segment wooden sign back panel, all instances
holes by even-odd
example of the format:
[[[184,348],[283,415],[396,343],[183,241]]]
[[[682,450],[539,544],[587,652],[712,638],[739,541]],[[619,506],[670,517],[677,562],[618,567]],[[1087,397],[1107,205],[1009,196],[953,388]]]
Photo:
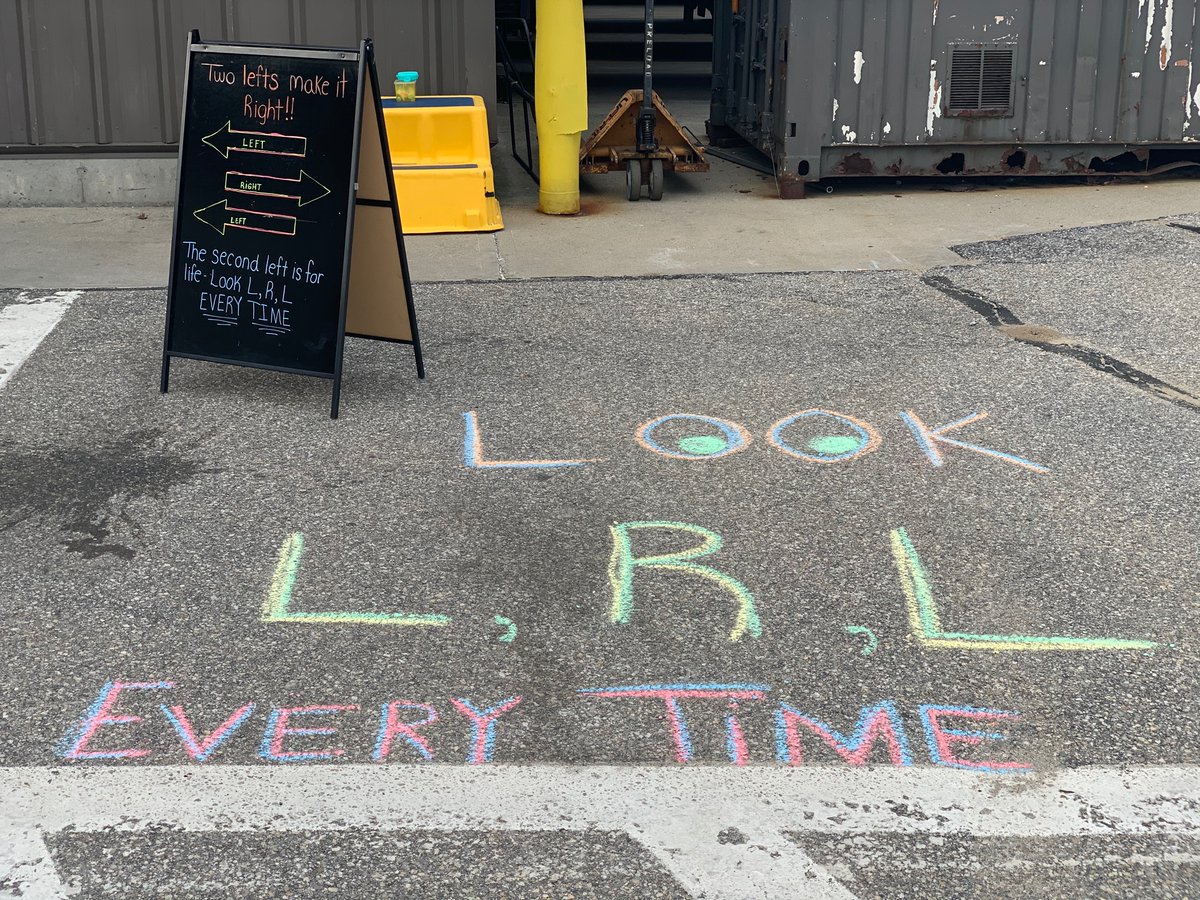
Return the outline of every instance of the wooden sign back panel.
[[[379,87],[374,65],[370,60],[366,87],[370,106],[363,113],[360,140],[362,151],[358,174],[358,189],[346,326],[346,334],[414,344],[417,356],[418,373],[423,378],[423,364],[420,354],[408,267],[391,169],[391,162],[379,99]]]

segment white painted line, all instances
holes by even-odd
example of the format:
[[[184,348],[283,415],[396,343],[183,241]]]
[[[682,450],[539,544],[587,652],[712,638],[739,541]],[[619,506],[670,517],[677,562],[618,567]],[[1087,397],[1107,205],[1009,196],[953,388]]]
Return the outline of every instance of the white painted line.
[[[645,824],[625,824],[624,830],[656,856],[665,869],[696,897],[721,897],[725,900],[758,900],[762,898],[801,897],[807,900],[854,900],[855,896],[782,832],[757,829],[747,832],[739,828],[746,843],[721,843],[717,836],[726,826],[717,821],[678,818],[668,821],[656,817]]]
[[[0,818],[0,894],[7,896],[18,896],[25,900],[57,900],[68,895],[55,869],[49,852],[41,836],[41,832],[34,828],[17,826]]]
[[[20,368],[47,335],[52,331],[74,302],[82,295],[83,291],[60,291],[50,295],[31,298],[24,292],[19,294],[15,302],[0,310],[0,390],[8,381]]]
[[[350,765],[281,767],[220,765],[101,768],[0,768],[0,792],[12,833],[140,829],[157,823],[188,831],[392,829],[601,830],[626,832],[654,853],[687,890],[700,897],[741,898],[792,897],[845,898],[853,896],[785,837],[788,832],[946,834],[958,832],[985,837],[1038,837],[1080,835],[1200,835],[1200,766],[1127,768],[1093,767],[1039,775],[999,776],[935,767],[899,769],[822,767],[741,769],[711,767],[409,766]],[[743,843],[720,843],[718,833],[734,827],[746,838]]]

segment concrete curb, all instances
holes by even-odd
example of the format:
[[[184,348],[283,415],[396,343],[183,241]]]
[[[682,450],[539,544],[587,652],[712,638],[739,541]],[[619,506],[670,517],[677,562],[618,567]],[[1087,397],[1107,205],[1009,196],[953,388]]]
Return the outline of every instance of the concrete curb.
[[[177,157],[171,154],[156,157],[0,159],[0,207],[158,206],[174,204]]]

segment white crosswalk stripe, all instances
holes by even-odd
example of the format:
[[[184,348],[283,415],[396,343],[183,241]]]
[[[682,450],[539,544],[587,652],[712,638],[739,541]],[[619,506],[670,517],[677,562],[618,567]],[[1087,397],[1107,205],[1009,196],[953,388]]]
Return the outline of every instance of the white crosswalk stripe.
[[[969,834],[982,837],[1117,836],[1200,836],[1200,767],[1085,768],[1042,775],[999,777],[939,768],[851,769],[832,767],[740,769],[623,767],[493,766],[476,768],[348,765],[286,768],[243,766],[60,769],[0,768],[0,795],[6,799],[0,844],[12,847],[0,860],[0,883],[28,885],[30,896],[57,896],[57,876],[36,858],[45,854],[37,834],[61,831],[137,830],[154,825],[192,831],[394,829],[599,830],[625,832],[649,849],[695,896],[728,898],[783,897],[845,898],[854,896],[787,837],[793,833]],[[717,840],[727,828],[741,832],[737,841]]]
[[[4,387],[41,343],[53,330],[74,302],[82,295],[83,291],[59,291],[45,296],[31,297],[26,293],[19,294],[13,303],[0,309],[0,388]]]

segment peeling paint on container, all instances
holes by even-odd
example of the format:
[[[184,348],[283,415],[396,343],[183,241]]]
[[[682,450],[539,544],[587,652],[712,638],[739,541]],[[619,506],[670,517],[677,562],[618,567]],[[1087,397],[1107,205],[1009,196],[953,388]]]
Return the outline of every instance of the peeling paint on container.
[[[926,132],[929,137],[933,135],[935,118],[940,118],[942,113],[941,108],[942,89],[937,77],[938,60],[934,59],[930,63],[929,92],[926,125]]]
[[[1160,57],[1160,70],[1165,71],[1171,58],[1173,34],[1174,0],[1166,0],[1164,23],[1161,32]]]
[[[861,50],[856,50],[854,56],[854,84],[861,84],[862,71],[865,63],[865,59]]]

